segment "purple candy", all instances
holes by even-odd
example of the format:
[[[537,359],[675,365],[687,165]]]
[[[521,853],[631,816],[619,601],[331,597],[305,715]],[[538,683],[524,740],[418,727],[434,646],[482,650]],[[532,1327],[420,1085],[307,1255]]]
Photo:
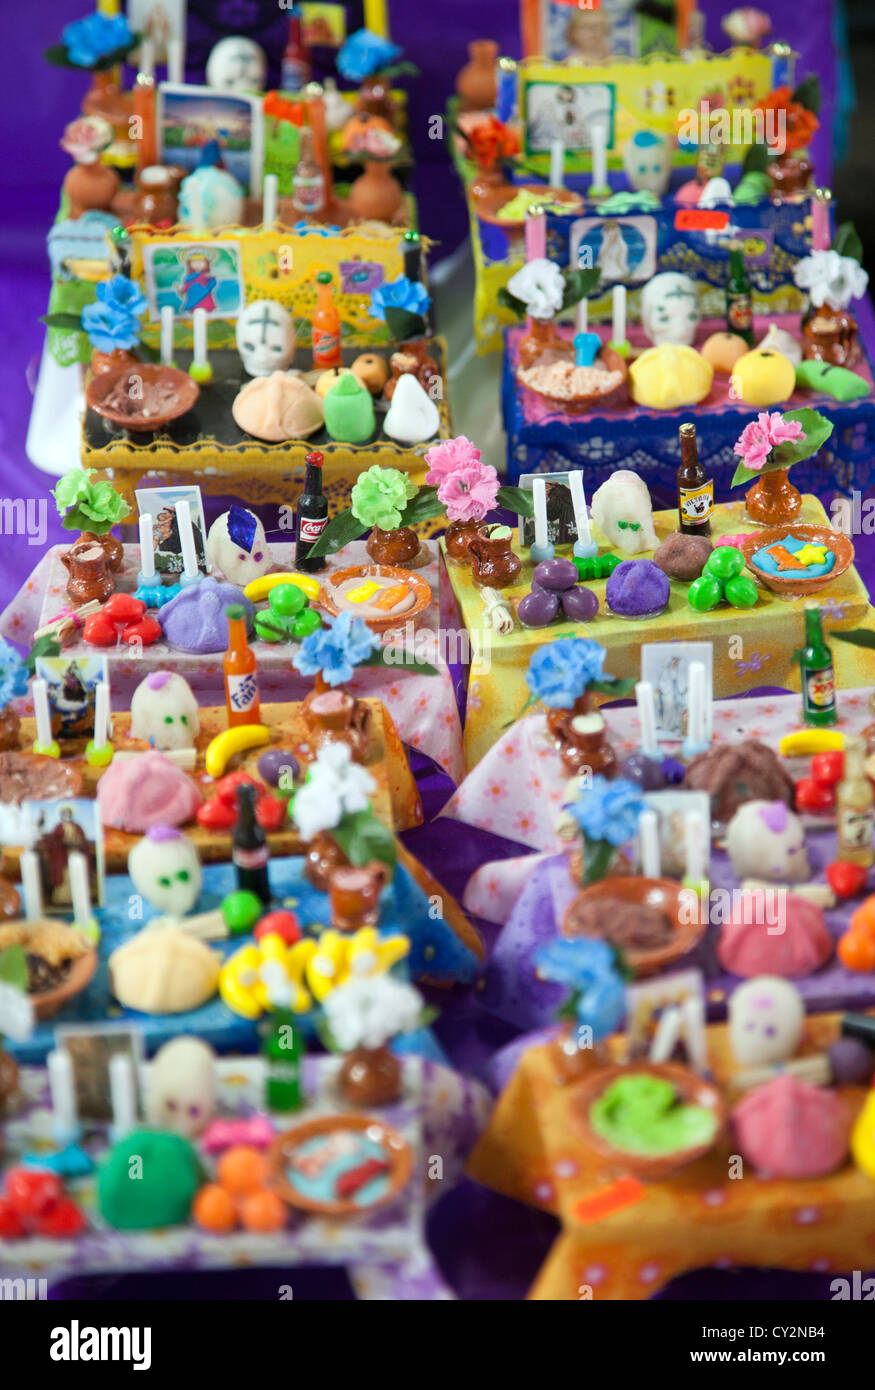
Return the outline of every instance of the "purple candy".
[[[664,778],[660,763],[641,753],[635,753],[628,756],[622,764],[620,776],[636,783],[644,791],[653,791],[660,790],[664,785]]]
[[[827,1053],[835,1081],[840,1084],[868,1084],[875,1070],[875,1055],[862,1040],[852,1037],[841,1037],[829,1046]]]
[[[579,578],[577,568],[570,560],[558,557],[540,562],[535,568],[533,575],[533,584],[537,584],[542,589],[559,592],[563,592],[576,584]]]
[[[146,832],[146,838],[154,842],[161,843],[173,840],[178,840],[182,838],[182,834],[177,828],[164,825],[156,825],[148,828]]]
[[[597,595],[591,590],[584,586],[577,584],[560,595],[560,602],[565,616],[573,621],[586,622],[595,617],[599,609],[599,601]]]
[[[231,605],[243,605],[247,615],[247,628],[251,628],[255,610],[253,605],[236,586],[208,577],[184,589],[160,610],[158,620],[168,641],[182,650],[205,654],[224,652],[228,644],[228,623],[224,608]]]
[[[667,757],[661,761],[661,771],[666,785],[678,785],[683,782],[686,774],[686,770],[685,765],[678,760],[672,757]]]
[[[623,617],[645,617],[655,615],[665,607],[670,597],[670,582],[666,575],[650,559],[622,561],[609,576],[606,587],[606,602],[613,612]]]
[[[277,748],[271,748],[260,756],[257,766],[259,774],[268,785],[275,787],[279,785],[280,779],[284,771],[288,770],[293,780],[297,780],[300,772],[300,766],[296,757],[291,753],[285,750]]]
[[[534,589],[519,601],[517,612],[520,621],[525,627],[538,628],[547,626],[557,617],[559,609],[559,599],[556,594],[545,589]]]
[[[146,683],[149,689],[159,691],[172,679],[174,673],[170,671],[162,671],[151,672],[146,678]]]

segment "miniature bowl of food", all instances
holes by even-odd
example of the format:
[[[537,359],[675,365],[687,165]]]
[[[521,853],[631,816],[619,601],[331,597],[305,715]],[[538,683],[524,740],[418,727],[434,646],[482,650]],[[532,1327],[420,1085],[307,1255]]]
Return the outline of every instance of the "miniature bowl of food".
[[[323,578],[318,604],[335,617],[345,611],[362,618],[373,631],[378,633],[404,626],[418,617],[427,609],[432,600],[431,588],[424,578],[409,570],[385,564],[372,564],[346,567],[330,573]]]
[[[133,432],[151,432],[161,429],[190,410],[200,395],[199,385],[184,371],[154,363],[129,363],[115,370],[92,376],[86,387],[86,404],[94,411],[115,425]]]
[[[579,210],[583,205],[581,197],[570,190],[537,185],[510,186],[505,184],[474,194],[474,206],[477,217],[487,223],[513,232],[524,228],[528,207],[539,205],[548,210],[555,210],[567,213]]]
[[[583,889],[566,909],[561,928],[562,936],[599,938],[622,951],[624,959],[638,978],[653,974],[671,964],[692,950],[703,937],[706,925],[696,892],[671,880],[627,875],[609,877]]]
[[[739,545],[748,567],[758,582],[774,593],[793,598],[814,593],[826,587],[849,569],[854,559],[854,547],[848,536],[825,525],[788,523],[766,527],[741,539]]]
[[[365,1215],[393,1200],[410,1181],[412,1170],[412,1146],[392,1128],[376,1118],[360,1114],[345,1113],[320,1115],[283,1132],[275,1140],[269,1156],[272,1188],[290,1207],[313,1214],[334,1217]]]
[[[574,415],[614,403],[625,395],[628,372],[627,364],[621,355],[608,346],[602,346],[591,366],[577,366],[572,357],[517,368],[517,381],[559,411]]]
[[[96,971],[98,960],[97,947],[72,925],[58,920],[45,920],[30,922],[21,920],[0,924],[0,950],[19,944],[25,952],[28,976],[27,993],[37,1020],[52,1018],[68,1002],[86,988]]]
[[[588,1147],[608,1160],[611,1170],[618,1174],[631,1174],[648,1181],[662,1181],[711,1151],[726,1126],[727,1106],[718,1088],[687,1067],[672,1063],[659,1064],[634,1060],[625,1065],[614,1065],[598,1069],[575,1086],[571,1114]]]

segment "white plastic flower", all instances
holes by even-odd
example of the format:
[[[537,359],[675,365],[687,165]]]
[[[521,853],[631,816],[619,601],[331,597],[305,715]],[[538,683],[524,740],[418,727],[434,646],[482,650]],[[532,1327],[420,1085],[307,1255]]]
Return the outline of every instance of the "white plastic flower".
[[[385,974],[352,978],[329,993],[323,1001],[322,1005],[331,1033],[341,1049],[346,1052],[362,1047],[376,1050],[397,1034],[411,1031],[418,1026],[423,1003],[422,996],[413,986]]]
[[[304,841],[308,841],[322,831],[336,828],[344,815],[368,809],[376,784],[368,771],[353,761],[351,751],[346,744],[328,743],[321,748],[310,768],[307,780],[296,793],[291,808],[292,818]]]
[[[0,982],[0,1036],[5,1036],[16,1042],[26,1042],[31,1035],[34,1020],[32,1003],[27,994],[7,982]]]
[[[837,309],[844,309],[855,299],[865,294],[868,283],[868,273],[851,257],[843,257],[833,250],[820,250],[813,252],[798,262],[794,274],[794,279],[797,286],[808,291],[812,304],[816,307],[822,307],[827,304]]]
[[[536,258],[526,263],[507,283],[508,292],[525,304],[530,315],[535,319],[546,320],[551,318],[561,310],[565,291],[565,283],[560,267],[547,258]]]

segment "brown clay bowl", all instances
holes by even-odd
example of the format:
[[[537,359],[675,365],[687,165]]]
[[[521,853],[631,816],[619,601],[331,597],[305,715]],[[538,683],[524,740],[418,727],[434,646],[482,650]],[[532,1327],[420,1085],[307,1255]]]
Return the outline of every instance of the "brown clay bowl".
[[[66,1003],[85,989],[95,974],[98,961],[98,952],[96,947],[73,960],[71,967],[64,981],[54,989],[29,996],[36,1018],[41,1021],[55,1016]]]
[[[842,533],[824,525],[790,523],[783,526],[769,526],[747,536],[739,544],[749,570],[763,586],[776,594],[793,597],[811,594],[829,586],[834,580],[848,570],[854,559],[854,546],[850,539]],[[834,553],[836,562],[829,574],[813,577],[800,577],[791,571],[781,575],[771,575],[757,566],[752,557],[756,552],[789,536],[816,544],[825,545]]]
[[[518,382],[525,389],[551,405],[555,409],[569,415],[582,414],[597,407],[602,407],[616,402],[627,392],[628,366],[624,358],[613,349],[605,344],[597,354],[596,361],[609,371],[621,371],[622,380],[610,391],[581,396],[570,399],[556,397],[535,388],[517,377]]]
[[[378,633],[402,627],[409,621],[413,621],[427,609],[432,600],[431,588],[425,579],[411,571],[395,566],[379,564],[371,564],[346,567],[331,573],[323,579],[317,604],[336,617],[341,611],[332,592],[342,583],[355,578],[363,580],[369,577],[385,578],[405,583],[414,590],[415,600],[414,605],[402,613],[388,614],[384,617],[370,616],[363,619],[371,630]]]
[[[657,973],[693,949],[703,937],[706,924],[700,920],[701,914],[696,912],[694,920],[690,922],[693,890],[683,888],[681,884],[667,879],[653,879],[631,875],[612,876],[584,888],[566,909],[561,926],[562,936],[569,937],[591,934],[574,930],[575,905],[579,903],[614,899],[627,903],[642,904],[663,912],[673,925],[673,937],[665,945],[644,950],[623,949],[623,957],[638,978]]]
[[[0,802],[9,803],[17,806],[32,799],[74,799],[80,795],[82,788],[82,774],[76,766],[44,755],[9,750],[0,754]]]
[[[412,1152],[409,1143],[393,1129],[381,1121],[362,1114],[335,1114],[315,1117],[280,1134],[274,1142],[269,1154],[270,1180],[272,1187],[290,1207],[323,1216],[344,1216],[367,1215],[394,1199],[410,1180],[412,1169]],[[294,1151],[307,1141],[319,1135],[338,1133],[346,1130],[366,1134],[383,1148],[389,1167],[387,1190],[381,1197],[363,1207],[349,1198],[329,1202],[311,1198],[297,1189],[288,1179],[286,1166]]]
[[[541,185],[531,184],[529,185],[505,185],[492,188],[480,194],[474,194],[474,209],[477,217],[489,224],[503,228],[511,232],[524,229],[525,219],[503,219],[499,216],[500,210],[515,198],[519,192],[524,190],[542,198],[544,203],[565,205],[569,212],[579,210],[582,206],[582,200],[579,195],[567,189],[555,189]]]
[[[185,372],[158,364],[139,362],[91,377],[86,388],[86,403],[94,411],[114,424],[133,432],[151,432],[162,428],[191,409],[198,398],[200,391],[198,384]],[[144,391],[160,383],[165,383],[174,388],[175,397],[158,411],[148,414],[141,412],[131,414],[105,404],[106,400],[120,384],[124,384],[130,376],[140,379]]]
[[[645,1061],[633,1061],[626,1065],[613,1065],[601,1068],[575,1086],[571,1106],[572,1118],[588,1147],[608,1160],[611,1170],[619,1174],[632,1174],[646,1181],[660,1181],[672,1176],[684,1167],[702,1157],[713,1148],[726,1124],[727,1116],[726,1104],[720,1091],[689,1068],[673,1063],[656,1064]],[[645,1155],[619,1149],[595,1131],[590,1122],[591,1107],[608,1088],[621,1078],[634,1075],[645,1075],[664,1079],[673,1084],[681,1100],[685,1103],[698,1105],[714,1112],[717,1121],[712,1138],[705,1143],[667,1154]]]

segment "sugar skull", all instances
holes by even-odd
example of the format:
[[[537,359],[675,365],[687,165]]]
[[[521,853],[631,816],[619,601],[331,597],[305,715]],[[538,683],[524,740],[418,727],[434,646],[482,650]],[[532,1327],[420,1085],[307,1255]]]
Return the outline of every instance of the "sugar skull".
[[[215,1055],[211,1047],[200,1039],[192,1036],[180,1036],[166,1043],[158,1050],[149,1068],[146,1107],[148,1121],[157,1128],[175,1133],[190,1139],[198,1136],[205,1130],[214,1113],[216,1093]]]
[[[789,982],[776,976],[759,975],[739,986],[730,997],[728,1007],[730,1044],[736,1060],[743,1066],[769,1065],[785,1061],[793,1055],[802,1037],[805,1011],[803,1001],[797,989]]]
[[[641,317],[645,334],[655,346],[666,344],[692,346],[700,316],[696,283],[689,276],[676,272],[664,272],[653,277],[644,287],[641,294]]]
[[[252,377],[266,377],[278,370],[285,370],[293,361],[296,344],[296,333],[292,317],[282,305],[272,300],[262,299],[248,304],[238,317],[236,324],[236,343],[245,371]]]
[[[656,548],[658,543],[653,526],[651,501],[649,491],[643,479],[631,470],[622,469],[616,471],[597,489],[592,498],[592,517],[612,547],[629,556]]]
[[[650,130],[637,130],[625,144],[623,152],[623,166],[631,187],[634,191],[648,191],[660,197],[664,195],[668,187],[672,168],[672,149],[666,138]]]
[[[736,811],[727,829],[727,848],[735,875],[740,879],[751,878],[790,883],[808,881],[812,875],[805,848],[804,833],[800,820],[783,801],[754,800],[744,804]]]
[[[207,60],[206,71],[207,85],[215,89],[238,92],[263,91],[266,77],[267,63],[265,52],[260,45],[248,37],[232,35],[224,38],[214,45]]]
[[[207,541],[207,553],[211,566],[218,570],[232,583],[242,588],[268,571],[272,564],[272,557],[266,542],[264,527],[254,513],[241,506],[233,505],[228,512],[221,514],[211,526]]]
[[[200,231],[237,224],[241,221],[244,203],[241,185],[231,173],[218,167],[207,165],[196,169],[183,180],[180,186],[178,204],[178,220],[180,224]]]
[[[155,671],[146,676],[134,692],[131,703],[131,721],[130,732],[132,737],[146,740],[160,750],[174,750],[192,747],[199,732],[198,703],[188,683],[182,676],[170,671]]]
[[[202,884],[202,872],[197,852],[191,841],[180,831],[170,826],[152,826],[128,854],[128,872],[137,891],[150,905],[166,917],[181,918],[191,911],[199,896]]]

